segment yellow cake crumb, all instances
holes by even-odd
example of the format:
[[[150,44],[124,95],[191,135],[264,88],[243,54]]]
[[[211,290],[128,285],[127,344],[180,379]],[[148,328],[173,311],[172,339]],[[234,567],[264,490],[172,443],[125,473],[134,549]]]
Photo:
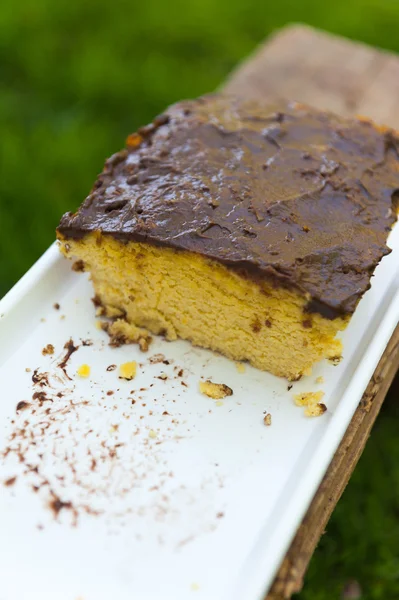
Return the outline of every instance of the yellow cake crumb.
[[[134,361],[130,361],[132,362],[127,362],[120,365],[119,374],[119,378],[125,379],[127,380],[131,380],[135,377],[137,369],[137,363]]]
[[[98,320],[97,321],[96,319],[95,324],[96,329],[101,330],[103,329],[103,325],[102,321]]]
[[[220,399],[233,394],[233,390],[225,384],[215,383],[209,380],[203,382],[202,380],[199,384],[199,388],[201,393],[211,398],[216,399]]]
[[[269,413],[267,413],[264,417],[263,421],[266,426],[271,426],[272,420],[271,414]]]
[[[219,400],[215,403],[217,407],[220,407],[224,405],[225,404],[221,401]]]
[[[324,391],[319,391],[317,392],[305,392],[298,394],[294,395],[294,401],[297,406],[309,406],[317,404],[324,396]]]
[[[237,362],[236,364],[236,368],[239,373],[245,373],[246,369],[245,364],[243,363]]]
[[[153,430],[150,430],[148,435],[151,439],[155,439],[157,436],[157,432]]]
[[[322,376],[318,376],[315,380],[316,383],[319,384],[324,383],[324,377]]]
[[[200,588],[199,584],[194,582],[194,583],[191,584],[191,590],[194,591],[198,591]]]
[[[89,377],[90,375],[90,366],[86,364],[82,364],[77,370],[77,373],[80,377],[85,378]]]
[[[322,403],[316,403],[318,404],[313,404],[308,406],[305,411],[304,413],[306,417],[313,417],[322,415],[327,409],[326,405]]]

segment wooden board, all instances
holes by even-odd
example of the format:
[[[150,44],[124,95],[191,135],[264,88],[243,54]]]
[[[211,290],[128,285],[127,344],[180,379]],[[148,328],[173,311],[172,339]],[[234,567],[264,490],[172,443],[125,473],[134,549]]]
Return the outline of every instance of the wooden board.
[[[303,26],[296,25],[287,27],[275,35],[230,76],[223,90],[241,96],[271,99],[295,100],[344,115],[361,115],[373,118],[376,122],[399,128],[399,57]],[[399,324],[379,363],[340,445],[281,566],[266,600],[279,600],[288,599],[302,588],[304,575],[311,557],[334,509],[361,455],[373,425],[390,386],[399,368]]]

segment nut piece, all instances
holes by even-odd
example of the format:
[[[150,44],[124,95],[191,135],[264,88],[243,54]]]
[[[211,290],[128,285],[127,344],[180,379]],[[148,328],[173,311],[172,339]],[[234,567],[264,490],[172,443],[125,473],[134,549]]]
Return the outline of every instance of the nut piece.
[[[90,376],[90,366],[86,364],[82,364],[77,370],[77,375],[83,378],[86,378]]]
[[[317,392],[305,392],[298,394],[294,395],[294,401],[297,406],[309,406],[317,404],[324,396],[324,391],[319,391]]]
[[[308,407],[305,411],[304,413],[306,417],[313,417],[322,415],[327,409],[326,405],[322,403],[316,403],[318,404],[313,404]]]
[[[233,390],[225,384],[217,383],[208,380],[204,382],[202,380],[199,384],[199,388],[201,393],[211,398],[216,399],[220,399],[233,394]]]
[[[120,365],[119,374],[119,378],[128,380],[132,380],[135,377],[137,369],[137,363],[134,361],[130,361],[132,362],[127,362]]]
[[[263,421],[266,426],[271,426],[272,422],[272,417],[270,413],[267,413],[264,417]]]

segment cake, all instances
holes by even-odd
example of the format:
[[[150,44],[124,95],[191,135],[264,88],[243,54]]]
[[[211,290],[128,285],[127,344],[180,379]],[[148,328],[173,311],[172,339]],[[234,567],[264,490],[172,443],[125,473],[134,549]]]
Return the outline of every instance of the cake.
[[[155,120],[128,137],[125,148],[108,159],[91,192],[77,212],[63,215],[57,233],[62,252],[75,261],[75,268],[90,271],[99,312],[109,319],[103,324],[115,342],[133,341],[146,350],[152,334],[164,335],[167,340],[185,339],[200,347],[212,349],[236,361],[247,361],[253,366],[293,381],[310,372],[313,364],[325,358],[339,359],[342,348],[337,334],[346,327],[380,260],[390,252],[385,242],[397,217],[399,201],[399,138],[393,131],[377,127],[365,119],[345,119],[298,104],[269,105],[216,94],[175,104]]]

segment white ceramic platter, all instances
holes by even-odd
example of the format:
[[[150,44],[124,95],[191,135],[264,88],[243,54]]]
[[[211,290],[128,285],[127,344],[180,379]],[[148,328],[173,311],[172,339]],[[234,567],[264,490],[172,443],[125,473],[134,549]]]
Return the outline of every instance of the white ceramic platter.
[[[242,373],[233,362],[184,342],[169,343],[157,338],[147,354],[132,345],[111,349],[106,333],[96,329],[91,286],[86,276],[72,272],[54,245],[0,303],[0,581],[0,600],[256,600],[263,598],[340,441],[399,318],[399,228],[394,229],[389,241],[394,250],[378,267],[371,290],[364,297],[343,337],[345,357],[337,367],[325,361],[289,391],[286,381],[248,367]],[[307,418],[293,402],[294,392],[323,390],[328,411],[319,418]],[[198,383],[203,378],[230,385],[234,393],[219,403],[199,393]],[[138,363],[137,377],[131,382],[118,379],[118,369],[107,371],[107,367],[134,360]],[[66,374],[58,365],[70,338],[78,348],[67,361]],[[84,363],[92,368],[89,379],[78,378],[75,370]],[[272,414],[272,426],[264,426],[264,411]],[[41,354],[48,343],[54,345],[55,354]],[[45,371],[49,385],[41,386],[40,376]],[[15,411],[21,401],[31,404],[24,410]],[[39,382],[31,382],[35,368],[39,370]],[[150,361],[159,353],[167,363]],[[314,382],[319,375],[325,377],[322,385]]]

